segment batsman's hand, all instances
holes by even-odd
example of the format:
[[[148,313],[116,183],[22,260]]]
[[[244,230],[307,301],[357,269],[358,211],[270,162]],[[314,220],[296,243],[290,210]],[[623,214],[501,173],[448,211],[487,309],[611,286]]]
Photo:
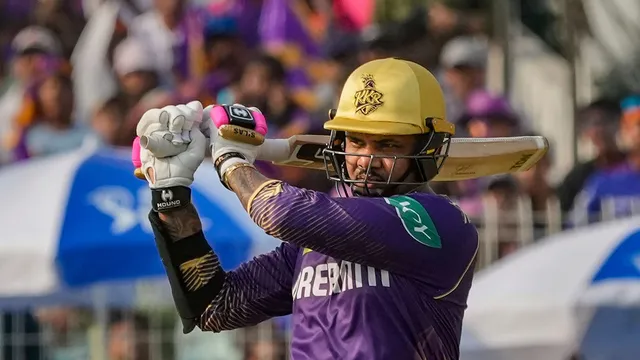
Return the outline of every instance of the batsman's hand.
[[[226,173],[239,166],[252,165],[256,159],[260,147],[263,143],[268,130],[265,117],[259,109],[238,104],[232,105],[216,105],[206,111],[205,118],[210,117],[211,122],[216,129],[216,135],[211,135],[211,149],[212,159],[222,181],[226,185]]]
[[[210,141],[211,129],[210,121],[203,122],[203,108],[201,103],[196,100],[185,105],[167,106],[160,109],[152,109],[147,111],[140,120],[136,130],[138,137],[134,142],[132,154],[134,164],[137,168],[136,177],[142,175],[149,183],[150,188],[157,189],[179,186],[189,187],[193,181],[195,172],[204,159]]]

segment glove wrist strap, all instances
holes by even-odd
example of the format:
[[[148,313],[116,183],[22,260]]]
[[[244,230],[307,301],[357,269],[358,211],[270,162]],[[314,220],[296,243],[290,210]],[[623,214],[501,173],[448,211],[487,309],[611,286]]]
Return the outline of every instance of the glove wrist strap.
[[[241,153],[235,152],[230,152],[220,155],[214,162],[214,166],[218,174],[222,184],[228,189],[231,190],[226,181],[226,174],[230,168],[235,168],[239,164],[243,164],[250,165],[246,159]]]
[[[188,206],[191,202],[191,189],[183,186],[174,186],[176,187],[171,187],[159,189],[152,189],[152,207],[154,211],[159,213],[173,211]]]
[[[221,171],[223,166],[228,160],[233,159],[241,159],[246,161],[246,159],[244,155],[238,152],[229,152],[221,155],[217,157],[214,161],[214,166],[219,175],[222,175],[223,172]]]

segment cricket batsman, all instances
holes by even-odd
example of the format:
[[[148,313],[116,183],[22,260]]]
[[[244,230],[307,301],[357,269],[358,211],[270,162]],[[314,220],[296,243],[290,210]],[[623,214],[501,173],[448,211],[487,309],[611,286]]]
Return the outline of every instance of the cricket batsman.
[[[331,111],[324,127],[331,131],[331,141],[324,151],[330,178],[352,195],[334,198],[324,193],[302,189],[264,176],[253,165],[268,129],[260,110],[239,105],[203,107],[199,102],[150,110],[141,119],[137,129],[140,142],[141,169],[152,191],[152,210],[149,216],[177,309],[187,334],[196,326],[206,331],[220,332],[254,325],[270,318],[292,314],[291,358],[295,360],[458,359],[462,323],[478,249],[478,233],[462,211],[446,197],[434,194],[427,185],[447,158],[448,141],[454,133],[454,126],[445,120],[445,103],[440,85],[429,71],[415,63],[394,58],[370,61],[357,68],[345,83],[337,109]],[[230,271],[224,271],[202,232],[199,216],[190,201],[193,174],[209,152],[223,184],[235,193],[253,221],[268,234],[283,241],[274,251],[257,257]]]

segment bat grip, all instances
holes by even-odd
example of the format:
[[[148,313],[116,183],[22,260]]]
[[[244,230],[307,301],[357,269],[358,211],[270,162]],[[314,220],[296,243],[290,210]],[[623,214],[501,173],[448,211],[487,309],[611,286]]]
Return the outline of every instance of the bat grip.
[[[266,139],[259,149],[257,156],[257,160],[268,161],[282,161],[287,160],[290,156],[291,151],[290,144],[288,139]]]
[[[257,160],[268,161],[283,161],[289,159],[291,151],[289,139],[266,139],[259,149],[257,156]],[[184,151],[184,147],[174,146],[169,142],[158,136],[142,136],[140,139],[140,146],[153,152],[159,158],[176,155],[182,151]]]

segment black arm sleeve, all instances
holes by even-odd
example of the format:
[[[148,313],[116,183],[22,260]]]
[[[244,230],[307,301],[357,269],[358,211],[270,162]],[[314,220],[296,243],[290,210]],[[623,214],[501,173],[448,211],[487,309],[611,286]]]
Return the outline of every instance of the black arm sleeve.
[[[191,332],[199,322],[200,318],[214,298],[219,294],[225,281],[226,274],[220,265],[218,258],[206,240],[202,231],[183,239],[173,242],[167,234],[162,222],[156,212],[152,211],[149,216],[155,238],[156,245],[167,275],[175,305],[183,324],[183,330],[185,334]]]

